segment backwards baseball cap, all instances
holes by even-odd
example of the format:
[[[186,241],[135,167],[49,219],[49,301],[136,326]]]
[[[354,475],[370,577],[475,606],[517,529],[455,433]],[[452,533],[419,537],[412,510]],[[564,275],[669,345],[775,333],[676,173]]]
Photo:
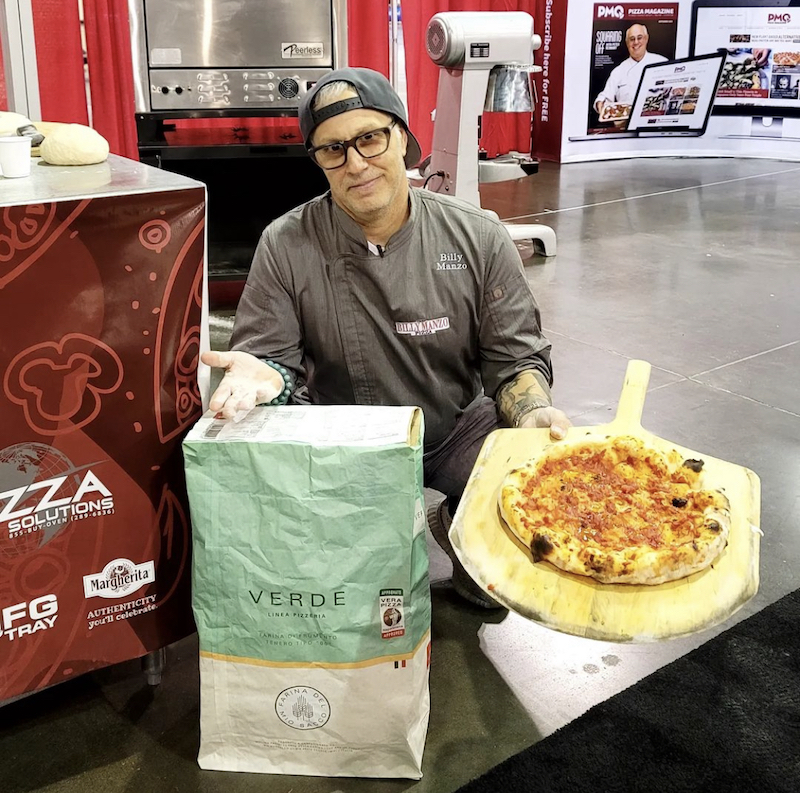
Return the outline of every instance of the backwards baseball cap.
[[[381,111],[396,117],[403,125],[408,137],[405,165],[410,168],[416,165],[421,158],[421,150],[418,142],[409,129],[405,108],[400,98],[384,75],[376,71],[365,68],[344,68],[328,73],[322,78],[302,97],[299,108],[299,121],[301,131],[306,147],[311,147],[310,139],[313,132],[323,121],[348,111],[362,108]],[[346,98],[316,110],[312,109],[314,99],[321,88],[328,84],[339,81],[348,82],[352,87],[358,96]]]

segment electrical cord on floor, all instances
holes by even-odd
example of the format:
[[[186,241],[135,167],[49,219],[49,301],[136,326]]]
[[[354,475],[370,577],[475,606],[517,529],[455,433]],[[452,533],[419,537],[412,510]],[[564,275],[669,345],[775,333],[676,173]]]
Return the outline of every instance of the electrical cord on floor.
[[[438,171],[433,173],[429,174],[424,183],[422,189],[426,189],[429,181],[434,177],[438,176],[444,178],[446,172],[442,171]]]

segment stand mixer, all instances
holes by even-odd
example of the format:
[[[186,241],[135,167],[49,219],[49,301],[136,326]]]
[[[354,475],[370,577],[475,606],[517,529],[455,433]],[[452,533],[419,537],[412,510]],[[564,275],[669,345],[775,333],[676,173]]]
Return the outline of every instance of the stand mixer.
[[[530,72],[540,70],[532,65],[533,51],[541,47],[541,38],[533,33],[533,18],[525,12],[441,12],[432,17],[426,30],[426,49],[431,58],[440,68],[434,126],[433,148],[429,165],[425,171],[427,189],[458,197],[480,207],[478,187],[480,174],[478,150],[480,115],[485,110],[501,110],[509,112],[531,112]],[[556,255],[556,235],[552,228],[539,224],[504,224],[513,240],[540,240],[546,256]],[[494,164],[480,163],[490,171],[484,181],[498,181],[526,176],[525,159],[510,157]]]

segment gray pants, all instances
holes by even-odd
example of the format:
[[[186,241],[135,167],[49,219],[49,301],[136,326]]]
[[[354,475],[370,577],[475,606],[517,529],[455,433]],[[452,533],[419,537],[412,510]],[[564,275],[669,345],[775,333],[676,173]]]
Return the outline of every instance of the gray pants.
[[[458,421],[450,434],[433,448],[426,451],[423,458],[424,478],[424,486],[443,492],[448,498],[448,508],[452,516],[460,499],[484,441],[490,432],[508,426],[498,414],[496,403],[484,395],[467,408]]]

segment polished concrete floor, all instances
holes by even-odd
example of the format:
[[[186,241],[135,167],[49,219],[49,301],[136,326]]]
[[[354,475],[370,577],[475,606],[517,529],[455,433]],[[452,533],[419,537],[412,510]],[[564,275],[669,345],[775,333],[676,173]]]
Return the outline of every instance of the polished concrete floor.
[[[757,595],[724,625],[683,639],[658,644],[618,645],[559,634],[506,611],[486,613],[462,602],[449,587],[447,557],[431,542],[433,594],[432,712],[421,782],[246,775],[199,771],[195,760],[198,743],[198,678],[194,639],[170,647],[162,686],[150,690],[135,661],[88,675],[0,709],[0,791],[119,792],[199,791],[301,793],[447,793],[730,626],[800,586],[800,177],[798,164],[761,160],[625,160],[544,168],[535,177],[483,188],[483,203],[505,218],[550,224],[558,234],[559,252],[553,259],[534,256],[525,263],[553,346],[556,402],[580,425],[607,421],[613,414],[628,359],[645,358],[653,367],[643,418],[644,427],[686,446],[754,469],[762,483],[761,585]],[[227,339],[225,315],[214,317],[218,347]]]

